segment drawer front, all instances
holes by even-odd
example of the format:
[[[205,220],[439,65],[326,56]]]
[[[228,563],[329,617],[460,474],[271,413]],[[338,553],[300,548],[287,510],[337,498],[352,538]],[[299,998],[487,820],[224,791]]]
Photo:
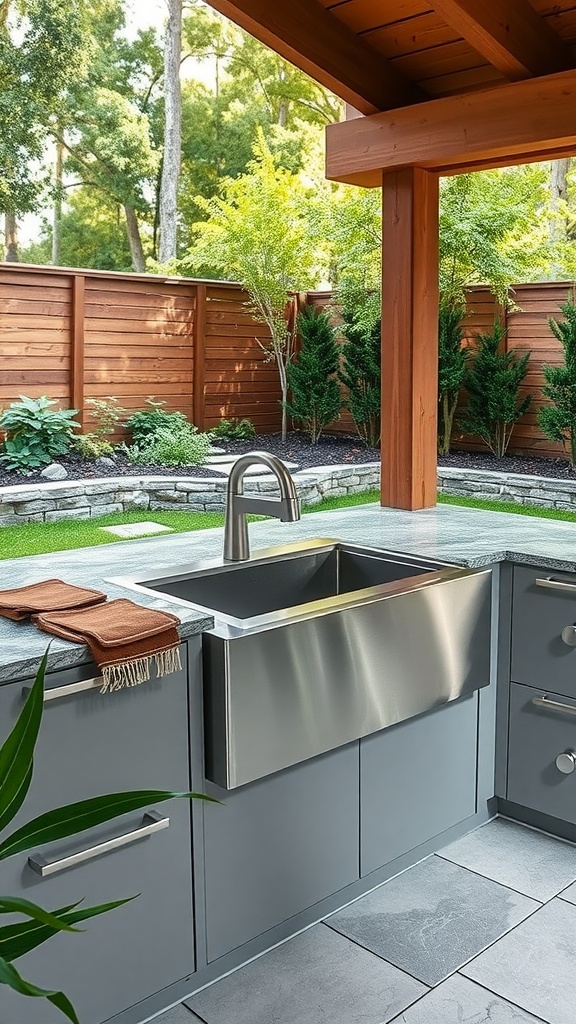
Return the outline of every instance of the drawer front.
[[[185,790],[188,784],[189,770],[188,766],[187,687],[185,671],[112,693],[102,694],[96,689],[75,691],[72,687],[80,679],[88,680],[96,675],[96,670],[87,666],[83,671],[79,669],[50,674],[46,679],[45,689],[59,694],[58,698],[45,701],[42,723],[36,748],[34,776],[24,809],[15,820],[17,824],[52,807],[112,791],[147,788]],[[23,705],[23,691],[32,684],[28,682],[0,685],[0,744],[14,725]]]
[[[159,816],[170,818],[169,827],[132,844],[43,879],[29,867],[26,854],[0,864],[0,891],[30,899],[51,910],[83,900],[85,906],[136,896],[132,902],[78,926],[84,931],[67,935],[59,934],[15,963],[24,976],[42,987],[62,989],[72,1000],[82,1024],[98,1024],[193,972],[192,889],[189,825],[189,807],[185,801],[169,801],[155,808]],[[0,986],[0,1020],[14,1024],[61,1024],[63,1017],[44,1000],[24,998]],[[125,816],[110,825],[93,829],[74,839],[40,850],[51,861],[136,830],[143,824],[142,812]]]
[[[514,566],[514,581],[512,628],[512,652],[511,675],[513,681],[533,686],[542,686],[547,690],[576,698],[576,648],[563,640],[562,633],[568,627],[566,638],[572,639],[570,628],[576,623],[576,574],[558,572],[551,570]]]
[[[0,863],[0,891],[21,895],[51,910],[83,900],[85,906],[141,894],[133,902],[82,925],[82,934],[58,935],[16,963],[24,975],[43,987],[62,988],[71,998],[83,1024],[98,1024],[194,971],[190,803],[182,800],[147,808],[86,832],[77,837],[37,850],[48,861],[58,860],[143,828],[145,811],[156,811],[161,818],[169,817],[169,827],[43,879],[29,867],[27,854]],[[36,750],[33,779],[24,807],[15,819],[11,829],[52,808],[108,792],[151,788],[184,791],[189,788],[188,692],[185,671],[104,696],[94,689],[76,691],[68,687],[95,674],[88,667],[51,674],[46,681],[46,690],[58,689],[58,698],[46,701]],[[0,1020],[23,1024],[57,1024],[59,1017],[44,1001],[18,997],[2,986],[0,990]],[[11,683],[0,687],[0,743],[5,739],[22,708],[24,683]]]
[[[507,798],[511,801],[571,823],[576,823],[576,771],[566,775],[556,766],[556,757],[576,749],[576,700],[542,690],[512,683],[510,699],[510,724]],[[563,758],[569,766],[570,758]]]

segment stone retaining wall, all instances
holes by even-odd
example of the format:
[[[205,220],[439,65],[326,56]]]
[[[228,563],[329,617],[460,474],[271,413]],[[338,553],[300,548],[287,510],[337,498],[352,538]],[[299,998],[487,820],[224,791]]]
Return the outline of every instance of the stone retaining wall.
[[[572,480],[549,478],[519,474],[509,474],[486,471],[438,467],[438,492],[442,494],[509,502],[528,505],[576,511],[576,477]]]
[[[86,481],[65,481],[0,488],[0,527],[36,521],[45,522],[69,519],[85,519],[123,511],[170,510],[220,512],[224,510],[227,479],[154,476],[108,478]],[[380,467],[378,463],[318,468],[293,474],[302,504],[312,505],[320,503],[325,498],[360,492],[380,486]],[[245,491],[278,494],[278,485],[272,476],[245,478]]]

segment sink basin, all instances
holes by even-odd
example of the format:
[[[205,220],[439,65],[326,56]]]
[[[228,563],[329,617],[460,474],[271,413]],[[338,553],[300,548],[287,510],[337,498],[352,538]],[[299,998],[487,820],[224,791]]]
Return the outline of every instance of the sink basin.
[[[273,554],[256,561],[223,564],[211,569],[180,573],[176,578],[163,578],[146,582],[145,586],[159,593],[180,599],[211,612],[223,621],[233,622],[252,618],[419,575],[429,571],[429,567],[396,559],[390,555],[340,544],[336,544],[317,550],[298,550],[282,554]]]
[[[207,778],[225,789],[232,789],[414,716],[489,684],[491,570],[470,569],[331,540],[315,540],[256,552],[245,562],[224,563],[220,560],[175,567],[156,577],[114,578],[114,582],[173,602],[175,614],[182,604],[210,612],[216,625],[203,635],[203,679]]]

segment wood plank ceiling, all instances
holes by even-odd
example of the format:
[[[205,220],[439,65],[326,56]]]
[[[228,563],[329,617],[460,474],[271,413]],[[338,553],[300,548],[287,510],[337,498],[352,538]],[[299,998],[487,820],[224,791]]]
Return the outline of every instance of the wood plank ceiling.
[[[576,2],[565,0],[401,0],[217,0],[209,1],[216,8],[333,90],[364,115],[418,102],[564,71],[576,67]]]

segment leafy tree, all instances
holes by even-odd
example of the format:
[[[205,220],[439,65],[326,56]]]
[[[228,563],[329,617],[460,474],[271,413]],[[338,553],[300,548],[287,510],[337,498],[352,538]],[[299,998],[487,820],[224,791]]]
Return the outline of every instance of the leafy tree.
[[[338,418],[343,404],[341,388],[338,379],[339,353],[335,338],[336,329],[332,326],[329,314],[311,306],[304,308],[298,318],[297,325],[301,340],[301,346],[297,359],[287,366],[288,387],[291,393],[291,400],[286,404],[289,414],[303,424],[312,444],[316,444],[324,428]]]
[[[443,303],[439,307],[439,357],[438,380],[439,409],[438,424],[438,454],[445,454],[449,451],[454,420],[460,391],[464,381],[468,354],[462,343],[463,338],[462,321],[465,314],[465,307],[459,304]]]
[[[254,155],[247,172],[236,179],[223,179],[220,196],[210,200],[198,199],[209,219],[196,224],[197,241],[183,262],[188,270],[196,271],[207,266],[239,281],[249,294],[249,307],[256,320],[266,325],[270,333],[270,344],[265,347],[270,360],[277,364],[282,400],[282,434],[285,439],[287,428],[286,406],[288,386],[287,371],[294,349],[294,327],[291,323],[288,310],[291,293],[313,287],[319,272],[308,229],[307,209],[313,189],[298,177],[278,166],[260,130],[254,148]]]
[[[542,407],[538,417],[540,425],[545,434],[553,440],[561,442],[568,451],[571,464],[576,466],[576,306],[572,297],[559,307],[566,318],[563,322],[549,317],[548,323],[553,334],[562,345],[564,353],[564,366],[544,365],[543,372],[546,383],[542,390],[543,395],[550,400],[551,404]]]
[[[45,146],[53,120],[57,116],[63,92],[70,81],[83,72],[88,56],[87,18],[89,10],[86,0],[0,0],[0,209],[7,217],[7,231],[12,237],[14,249],[9,255],[17,259],[15,230],[17,214],[37,210],[49,183],[49,178],[44,161]]]
[[[465,377],[465,384],[468,394],[468,403],[462,418],[462,426],[465,431],[479,436],[497,457],[504,456],[508,447],[513,427],[516,421],[527,412],[532,400],[530,394],[519,400],[518,394],[519,388],[526,374],[530,352],[519,358],[513,351],[501,351],[501,346],[507,332],[496,320],[491,333],[476,336],[476,353],[471,366]]]
[[[379,320],[370,326],[366,326],[356,313],[346,309],[342,310],[344,322],[343,330],[347,341],[342,347],[342,364],[339,375],[342,382],[348,390],[346,404],[353,418],[359,434],[369,446],[378,447],[380,440],[381,377],[381,324]]]
[[[453,176],[440,181],[440,292],[445,301],[462,301],[466,288],[473,283],[486,283],[501,300],[505,300],[511,283],[533,279],[545,271],[549,255],[547,212],[549,200],[546,170],[541,164]]]
[[[133,268],[127,235],[124,212],[120,204],[111,200],[98,189],[90,186],[81,186],[74,189],[69,197],[60,222],[59,264],[63,266],[89,267],[97,269],[127,272]],[[39,240],[23,249],[20,257],[23,262],[42,264],[51,260],[53,226],[44,220],[40,230]]]

